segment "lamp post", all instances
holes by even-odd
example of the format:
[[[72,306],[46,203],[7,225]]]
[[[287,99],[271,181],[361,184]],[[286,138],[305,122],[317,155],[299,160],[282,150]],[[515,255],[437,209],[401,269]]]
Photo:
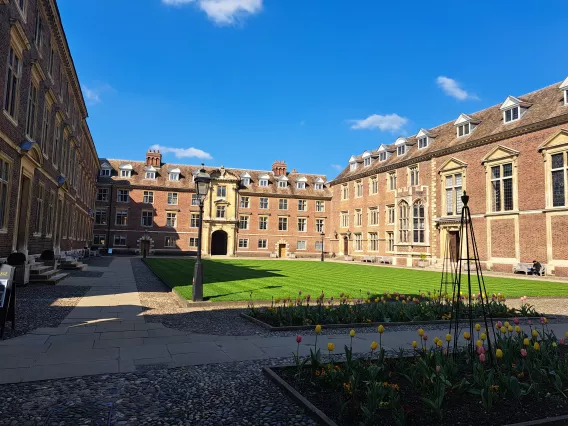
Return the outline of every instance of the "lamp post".
[[[144,242],[142,243],[143,249],[143,256],[144,260],[147,256],[147,253],[149,245],[149,236],[147,228],[144,232]],[[148,247],[147,245],[148,243]]]
[[[202,167],[194,179],[196,187],[197,194],[199,198],[199,212],[200,210],[198,228],[198,243],[197,256],[194,268],[194,274],[192,290],[192,301],[203,301],[203,274],[201,258],[202,242],[202,226],[204,202],[209,190],[211,178],[204,168],[204,163]]]
[[[324,262],[324,238],[325,234],[322,229],[321,236],[321,262]]]

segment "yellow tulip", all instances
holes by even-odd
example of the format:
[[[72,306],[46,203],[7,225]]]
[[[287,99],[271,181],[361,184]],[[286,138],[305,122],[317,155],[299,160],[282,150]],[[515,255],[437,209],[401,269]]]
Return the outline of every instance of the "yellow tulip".
[[[504,324],[504,326],[508,328],[510,324],[507,320]]]
[[[417,347],[417,341],[413,341],[412,344],[412,346],[415,350]]]
[[[484,341],[486,340],[486,335],[485,333],[481,333],[480,338],[483,342]]]
[[[500,330],[501,332],[501,333],[505,334],[507,331],[508,330],[504,327],[506,326],[502,326]]]
[[[334,349],[334,344],[332,343],[328,343],[327,347],[329,352],[332,352]]]
[[[515,325],[515,332],[520,333],[521,331],[521,327],[517,325],[516,327]]]
[[[538,333],[536,329],[533,329],[532,331],[532,335],[534,338],[538,337]]]
[[[371,350],[373,351],[377,349],[378,347],[378,343],[375,341],[373,341],[370,346]]]
[[[322,326],[318,324],[317,326],[316,324],[315,331],[318,334],[320,334],[322,330]]]
[[[536,351],[539,351],[540,349],[540,344],[537,342],[535,342],[533,348],[534,346],[534,350]]]
[[[503,357],[503,353],[501,349],[497,349],[496,352],[496,356],[499,360],[500,359]]]
[[[443,343],[442,340],[438,339],[437,344],[438,347],[442,347]]]
[[[433,340],[433,341],[436,345],[439,339],[438,337],[435,337]]]
[[[446,342],[450,342],[452,338],[451,334],[448,333],[445,338]]]
[[[476,331],[480,331],[481,328],[480,324],[475,324],[475,329]]]
[[[526,347],[527,346],[529,345],[529,340],[528,338],[524,338],[523,343]]]
[[[507,329],[509,333],[513,332],[513,327],[509,325]]]
[[[424,331],[421,327],[419,330],[418,328],[418,334],[421,338],[424,334]],[[567,333],[568,335],[568,332]]]
[[[469,332],[465,331],[463,335],[466,340],[470,340],[471,336]]]
[[[565,332],[565,337],[568,338],[568,331]]]
[[[349,334],[352,339],[355,335],[355,330],[352,329]]]
[[[378,327],[378,331],[380,334],[384,333],[385,329],[383,325],[379,325]]]

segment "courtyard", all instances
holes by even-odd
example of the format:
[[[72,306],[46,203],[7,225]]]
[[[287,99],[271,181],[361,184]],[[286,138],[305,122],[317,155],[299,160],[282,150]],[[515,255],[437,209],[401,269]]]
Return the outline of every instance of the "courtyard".
[[[439,291],[442,276],[441,272],[385,266],[366,265],[349,263],[290,260],[204,259],[204,299],[212,301],[246,301],[250,299],[261,301],[269,301],[275,298],[296,297],[299,292],[317,297],[323,291],[326,297],[338,298],[342,292],[355,297],[365,298],[368,291],[374,294],[381,294],[385,292],[397,292],[409,295]],[[547,281],[546,277],[526,277],[522,276],[486,276],[485,281],[488,293],[503,293],[507,298],[532,297],[568,297],[568,283],[564,281]],[[186,299],[191,300],[194,259],[149,258],[145,261],[155,274]]]

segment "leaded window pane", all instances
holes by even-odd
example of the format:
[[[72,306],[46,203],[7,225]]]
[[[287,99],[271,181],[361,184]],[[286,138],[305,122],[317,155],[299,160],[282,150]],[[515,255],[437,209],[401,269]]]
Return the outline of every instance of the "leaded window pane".
[[[503,182],[503,203],[504,201],[503,209],[506,211],[513,210],[513,183],[512,178],[508,178],[510,179],[504,179]]]
[[[564,165],[564,154],[562,153],[560,154],[555,154],[551,156],[552,164],[552,169],[562,168]]]
[[[498,180],[492,182],[492,195],[493,193],[492,202],[492,211],[495,212],[500,210],[501,202],[501,190],[500,181]]]
[[[556,207],[565,205],[565,187],[564,174],[564,170],[552,171],[552,180],[553,202],[553,206]]]

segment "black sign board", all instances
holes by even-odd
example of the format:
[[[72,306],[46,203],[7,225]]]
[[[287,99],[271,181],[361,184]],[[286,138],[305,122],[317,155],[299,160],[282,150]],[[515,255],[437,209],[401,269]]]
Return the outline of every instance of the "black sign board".
[[[11,321],[12,329],[15,329],[15,301],[16,297],[15,288],[13,284],[14,267],[7,265],[2,265],[0,268],[0,338],[2,338],[4,330],[5,324],[7,321]]]

